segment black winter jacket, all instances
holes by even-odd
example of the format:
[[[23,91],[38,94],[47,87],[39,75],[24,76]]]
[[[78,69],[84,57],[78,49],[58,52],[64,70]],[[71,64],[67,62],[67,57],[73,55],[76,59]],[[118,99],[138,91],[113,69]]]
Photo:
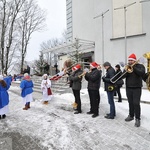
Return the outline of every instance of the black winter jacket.
[[[115,76],[113,81],[117,80],[116,82],[115,85],[117,85],[117,87],[122,87],[122,86],[124,83],[123,79],[120,78],[121,75],[122,75],[122,72],[121,69],[119,69],[115,72]],[[117,80],[118,78],[119,80]],[[120,79],[119,78],[120,78]]]
[[[106,71],[106,75],[102,78],[104,82],[104,89],[105,91],[109,91],[108,89],[108,85],[109,86],[115,85],[111,83],[110,80],[113,76],[114,78],[115,72],[114,68],[110,66]]]
[[[145,74],[145,67],[141,64],[137,64],[133,66],[133,72],[131,73],[127,73],[122,77],[127,79],[125,81],[126,83],[126,87],[132,88],[136,88],[141,87],[143,86],[142,82],[142,78]],[[125,70],[124,71],[125,73]]]
[[[100,86],[101,78],[101,73],[97,68],[93,68],[95,69],[92,69],[92,71],[88,73],[85,74],[85,78],[88,82],[88,88],[87,86],[88,90],[99,90]]]

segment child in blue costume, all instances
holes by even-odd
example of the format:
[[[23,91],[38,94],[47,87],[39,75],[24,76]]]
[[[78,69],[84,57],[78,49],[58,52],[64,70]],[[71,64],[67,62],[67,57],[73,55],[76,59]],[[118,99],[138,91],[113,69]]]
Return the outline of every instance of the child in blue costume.
[[[27,74],[29,73],[25,73],[24,76],[24,77],[20,84],[21,92],[21,96],[23,99],[23,103],[25,104],[25,108],[24,106],[23,110],[28,110],[30,107],[30,102],[33,101],[32,93],[33,91],[33,84],[32,80],[31,80],[29,75]]]
[[[9,110],[8,106],[9,102],[9,96],[7,90],[9,89],[10,85],[7,85],[5,81],[4,82],[3,77],[4,76],[0,75],[0,120],[2,117],[2,119],[6,118],[6,114],[7,114]]]
[[[11,85],[12,80],[12,76],[11,75],[7,76],[5,74],[3,80],[5,81],[7,85]]]

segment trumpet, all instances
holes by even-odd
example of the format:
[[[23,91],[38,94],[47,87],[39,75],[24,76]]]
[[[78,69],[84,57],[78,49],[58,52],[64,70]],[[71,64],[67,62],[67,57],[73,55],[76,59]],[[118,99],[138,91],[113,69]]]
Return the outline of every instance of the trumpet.
[[[83,73],[77,76],[80,78],[84,76],[85,76],[86,73],[90,73],[91,71],[88,70],[90,69],[85,68]]]
[[[83,77],[84,75],[85,77],[86,72],[81,73],[83,74],[78,75],[79,78]]]
[[[126,71],[124,72],[118,77],[118,75],[123,71],[120,71],[110,79],[111,84],[112,83],[115,83],[120,79],[127,73],[132,73],[133,71],[133,66],[137,64],[139,61],[138,59],[136,62],[131,65],[126,65],[124,69]]]

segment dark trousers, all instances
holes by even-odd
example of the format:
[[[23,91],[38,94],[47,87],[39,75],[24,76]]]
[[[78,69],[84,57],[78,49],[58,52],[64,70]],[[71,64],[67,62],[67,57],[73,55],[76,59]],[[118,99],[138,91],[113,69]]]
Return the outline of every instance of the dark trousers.
[[[98,93],[98,98],[97,96],[98,100],[98,106],[99,108],[100,100],[100,92],[98,91],[97,95]]]
[[[141,88],[126,88],[126,92],[128,100],[129,106],[129,115],[132,117],[136,116],[135,117],[135,118],[140,120],[141,110],[140,105],[140,101],[142,90]]]
[[[99,105],[100,97],[99,98],[100,94],[99,96],[99,90],[88,90],[90,101],[90,112],[92,112],[96,115],[100,114],[99,113],[98,109]]]
[[[114,99],[114,91],[107,91],[108,101],[108,102],[110,106],[110,116],[112,117],[116,116],[115,106]]]
[[[81,112],[81,101],[80,94],[80,90],[74,90],[73,88],[73,92],[75,99],[76,104],[77,102],[77,111],[80,112]]]
[[[120,90],[120,88],[122,87],[118,86],[117,85],[116,90],[118,97],[118,102],[122,102],[122,98]]]

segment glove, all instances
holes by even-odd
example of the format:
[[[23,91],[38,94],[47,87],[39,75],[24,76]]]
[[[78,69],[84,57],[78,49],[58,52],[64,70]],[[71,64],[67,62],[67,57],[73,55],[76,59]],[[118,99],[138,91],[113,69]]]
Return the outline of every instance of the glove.
[[[107,81],[106,80],[104,76],[102,78],[103,82]]]
[[[142,78],[146,83],[146,81],[149,75],[149,73],[145,73]]]

